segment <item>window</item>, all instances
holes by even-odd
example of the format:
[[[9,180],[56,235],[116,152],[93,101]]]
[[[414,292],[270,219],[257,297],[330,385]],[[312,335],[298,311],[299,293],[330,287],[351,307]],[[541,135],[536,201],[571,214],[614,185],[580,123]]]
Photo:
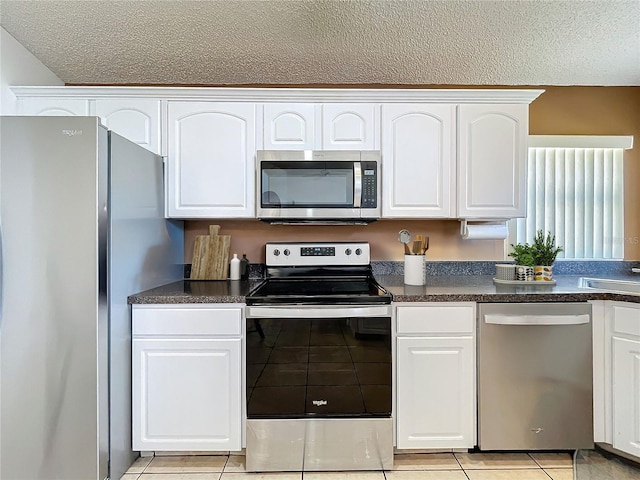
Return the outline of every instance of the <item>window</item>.
[[[513,220],[509,243],[531,243],[537,230],[542,230],[556,236],[556,243],[565,250],[557,257],[567,259],[623,259],[624,247],[623,149],[631,147],[633,137],[555,136],[530,136],[527,168],[527,217]]]

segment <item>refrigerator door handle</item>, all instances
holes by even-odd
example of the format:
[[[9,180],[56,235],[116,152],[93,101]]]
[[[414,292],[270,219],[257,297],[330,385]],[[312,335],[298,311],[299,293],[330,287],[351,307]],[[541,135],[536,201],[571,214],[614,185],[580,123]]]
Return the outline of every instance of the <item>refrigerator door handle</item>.
[[[3,302],[4,270],[3,268],[4,264],[3,260],[2,227],[2,223],[0,218],[0,329],[2,325],[3,307]]]

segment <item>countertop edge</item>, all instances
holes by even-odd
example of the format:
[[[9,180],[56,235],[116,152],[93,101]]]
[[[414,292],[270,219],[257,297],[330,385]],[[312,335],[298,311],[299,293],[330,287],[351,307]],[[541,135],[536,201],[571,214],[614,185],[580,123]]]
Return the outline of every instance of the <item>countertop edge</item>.
[[[516,286],[513,290],[501,291],[502,286],[494,284],[491,278],[486,276],[473,278],[449,276],[432,279],[433,283],[420,287],[405,286],[400,276],[385,276],[375,279],[392,294],[393,303],[447,302],[507,303],[522,302],[578,302],[594,300],[607,300],[640,303],[640,295],[589,289],[579,287],[578,276],[558,277],[558,283],[555,287],[541,286]],[[210,283],[185,280],[181,280],[128,296],[128,305],[169,304],[246,304],[246,295],[262,280],[256,280],[235,284],[231,281]]]

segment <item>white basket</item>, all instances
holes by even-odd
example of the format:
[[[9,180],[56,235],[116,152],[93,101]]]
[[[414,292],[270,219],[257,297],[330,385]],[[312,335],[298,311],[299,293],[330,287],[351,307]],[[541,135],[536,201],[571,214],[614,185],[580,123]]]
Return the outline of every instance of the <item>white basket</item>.
[[[496,264],[496,278],[500,280],[516,280],[516,270],[514,264]]]

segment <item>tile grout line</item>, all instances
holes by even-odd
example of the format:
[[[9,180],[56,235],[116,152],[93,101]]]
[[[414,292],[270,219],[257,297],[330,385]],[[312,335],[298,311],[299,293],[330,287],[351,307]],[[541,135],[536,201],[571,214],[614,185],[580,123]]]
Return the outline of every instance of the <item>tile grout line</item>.
[[[144,480],[148,474],[152,474],[148,470],[156,457],[152,456],[146,466],[143,467],[141,472],[136,474],[135,480]],[[230,461],[231,453],[226,453],[228,454],[220,455],[225,457],[221,472],[210,472],[213,473],[218,473],[218,480],[222,480],[226,471],[227,474],[226,469],[230,466]],[[534,463],[535,467],[531,468],[536,470],[541,469],[544,473],[546,478],[553,479],[553,476],[527,451],[527,455]],[[464,474],[466,479],[470,479],[470,471],[476,469],[465,469],[456,454],[456,452],[451,452],[460,469]],[[551,469],[573,469],[573,461],[571,467],[567,467],[558,465],[554,467],[553,465],[548,466]],[[383,469],[381,471],[385,480],[389,478],[386,474],[388,472]],[[300,480],[305,478],[305,472],[294,472],[300,474]],[[158,472],[161,473],[170,473],[168,472]]]

